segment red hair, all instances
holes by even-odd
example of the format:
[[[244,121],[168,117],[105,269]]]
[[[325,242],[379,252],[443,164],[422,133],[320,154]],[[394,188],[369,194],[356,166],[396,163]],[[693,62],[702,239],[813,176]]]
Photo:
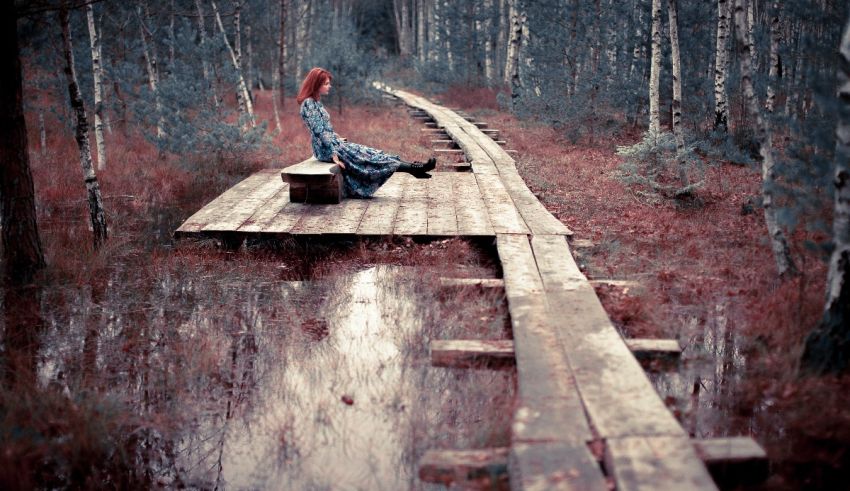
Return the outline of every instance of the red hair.
[[[300,105],[305,99],[309,98],[318,99],[319,91],[320,87],[328,80],[332,80],[332,75],[326,70],[322,68],[316,67],[310,70],[302,83],[301,87],[297,96],[297,103]]]

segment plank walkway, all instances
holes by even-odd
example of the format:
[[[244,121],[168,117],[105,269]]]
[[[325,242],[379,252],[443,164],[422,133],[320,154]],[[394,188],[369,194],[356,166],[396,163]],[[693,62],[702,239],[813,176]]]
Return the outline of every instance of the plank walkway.
[[[573,233],[543,207],[521,179],[512,156],[490,137],[494,133],[427,99],[378,84],[379,88],[433,121],[434,132],[462,149],[472,168],[472,173],[435,172],[430,180],[418,180],[406,174],[395,174],[371,200],[344,200],[340,205],[308,205],[288,202],[288,186],[280,179],[280,169],[265,169],[238,183],[189,218],[175,232],[175,237],[228,237],[297,235],[366,236],[495,237],[513,333],[513,355],[519,385],[506,464],[512,490],[608,490],[612,482],[618,490],[708,490],[717,488],[689,438],[661,400],[634,355],[609,320],[592,287],[574,261],[566,238]],[[439,479],[453,480],[451,472]],[[471,461],[458,465],[470,469]]]

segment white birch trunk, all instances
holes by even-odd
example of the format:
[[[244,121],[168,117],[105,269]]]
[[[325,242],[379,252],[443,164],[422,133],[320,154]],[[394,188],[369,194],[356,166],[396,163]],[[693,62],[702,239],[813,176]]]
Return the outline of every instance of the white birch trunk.
[[[649,132],[656,136],[660,131],[660,81],[661,59],[661,0],[652,0],[652,33],[649,96]]]
[[[273,91],[279,94],[279,105],[283,105],[285,94],[285,89],[287,54],[287,42],[286,35],[287,15],[288,11],[287,6],[287,0],[280,0],[280,8],[278,46],[278,64],[276,68],[277,80],[273,85]],[[277,112],[277,105],[275,109]]]
[[[837,104],[841,106],[836,131],[835,165],[834,178],[833,248],[828,265],[825,308],[820,323],[807,337],[801,363],[803,369],[819,373],[847,371],[850,358],[848,347],[850,340],[850,120],[848,116],[850,112],[850,32],[850,20],[845,26],[839,49],[841,60],[837,63],[839,87]]]
[[[166,136],[163,111],[162,105],[158,90],[158,75],[156,54],[148,44],[148,31],[145,20],[147,18],[147,4],[144,5],[145,9],[144,15],[142,10],[143,6],[141,4],[137,6],[137,14],[139,22],[141,39],[146,68],[148,75],[148,79],[149,87],[154,97],[155,104],[155,108],[157,115],[157,125],[156,130],[157,138],[161,139]]]
[[[682,126],[682,115],[681,111],[682,103],[682,82],[681,61],[678,31],[678,11],[677,0],[668,0],[669,35],[671,44],[671,57],[673,84],[672,117],[672,128],[676,143],[678,160],[678,170],[680,183],[683,188],[687,187],[689,183],[684,155],[685,149],[684,136]]]
[[[797,274],[797,270],[792,258],[786,237],[777,220],[773,199],[773,192],[775,177],[775,164],[772,146],[772,136],[768,121],[762,116],[757,96],[754,89],[752,78],[753,73],[751,64],[753,56],[754,48],[749,42],[746,32],[746,17],[745,0],[735,0],[734,20],[736,36],[739,48],[739,60],[741,68],[741,78],[745,100],[751,117],[756,126],[759,149],[762,160],[762,191],[764,215],[777,268],[780,277],[792,276]]]
[[[251,25],[245,25],[246,49],[246,78],[248,82],[248,88],[250,94],[255,86],[255,82],[253,62],[253,55],[251,33]],[[253,101],[253,93],[252,96]]]
[[[417,58],[420,63],[424,63],[426,58],[426,17],[427,13],[426,0],[416,0],[417,38]]]
[[[510,2],[509,11],[509,34],[507,46],[504,79],[506,85],[510,85],[515,76],[518,78],[519,56],[523,28],[520,13],[517,4],[519,0],[507,0]]]
[[[441,25],[440,8],[440,0],[429,0],[429,9],[431,21],[429,27],[429,50],[428,59],[433,62],[437,62],[439,60],[440,44],[442,40],[440,36],[439,27]]]
[[[443,9],[444,13],[442,17],[444,22],[445,44],[445,49],[447,64],[449,72],[454,72],[454,57],[452,49],[452,35],[451,22],[452,18],[447,14],[450,14],[446,11],[450,5],[448,0],[446,0],[441,8]]]
[[[274,117],[276,133],[279,134],[282,132],[282,127],[280,118],[279,113],[278,89],[279,83],[279,74],[277,70],[272,70],[272,85],[273,87],[271,91],[272,97],[273,115]]]
[[[715,114],[714,129],[726,132],[728,129],[729,112],[726,83],[728,75],[728,66],[729,54],[728,50],[730,21],[729,17],[731,0],[718,0],[718,16],[715,51],[715,81],[714,85],[715,105]]]
[[[755,42],[754,33],[755,16],[754,9],[755,0],[747,0],[747,29],[746,34],[748,43],[754,47],[756,46]],[[758,73],[758,58],[753,50],[752,57],[752,65],[753,73]]]
[[[240,108],[249,121],[249,123],[252,128],[256,127],[256,123],[254,115],[253,106],[238,58],[228,39],[217,6],[213,0],[211,4],[214,14],[216,23],[218,26],[236,72],[238,81],[238,92],[237,92]]]
[[[643,20],[642,16],[643,12],[643,0],[636,0],[634,6],[634,7],[637,12],[637,18],[635,24],[635,44],[633,49],[631,65],[630,66],[630,77],[634,78],[639,60],[642,59],[642,50],[644,45],[643,24]]]
[[[39,110],[39,131],[40,151],[42,155],[46,153],[47,146],[46,137],[46,130],[44,120],[44,116],[43,111]]]
[[[775,110],[776,89],[779,84],[778,78],[779,76],[780,61],[779,54],[779,47],[781,40],[781,27],[779,15],[779,3],[775,0],[772,5],[772,11],[770,33],[770,57],[769,61],[770,65],[766,98],[765,107],[768,114],[773,114]]]
[[[200,43],[202,50],[205,44],[206,36],[206,32],[203,8],[200,0],[195,0],[195,2],[198,18],[198,26]],[[209,84],[209,69],[208,62],[205,56],[202,53],[202,67],[204,80]]]
[[[103,111],[103,105],[102,94],[103,90],[102,75],[103,71],[102,67],[101,50],[101,39],[95,23],[95,19],[92,4],[88,4],[86,8],[87,20],[92,58],[92,68],[94,95],[94,129],[97,152],[97,166],[98,170],[106,169],[107,161],[106,146],[104,138]]]
[[[76,120],[75,138],[80,152],[80,161],[87,193],[90,219],[94,237],[94,248],[98,248],[106,241],[108,234],[107,226],[101,193],[92,160],[91,149],[88,134],[88,122],[82,97],[77,80],[70,29],[70,14],[64,2],[60,8],[60,20],[62,32],[63,50],[65,65],[64,70],[68,86],[71,104]]]

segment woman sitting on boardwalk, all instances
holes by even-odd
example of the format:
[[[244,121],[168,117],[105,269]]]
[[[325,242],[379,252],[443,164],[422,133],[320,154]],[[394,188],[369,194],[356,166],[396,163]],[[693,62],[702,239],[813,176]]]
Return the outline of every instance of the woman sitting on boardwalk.
[[[311,133],[311,145],[315,158],[324,162],[335,162],[342,170],[345,196],[353,198],[368,198],[397,171],[410,173],[419,179],[432,177],[427,172],[435,169],[436,161],[433,157],[426,163],[402,161],[398,156],[388,154],[380,150],[347,141],[334,132],[327,113],[320,101],[321,96],[328,94],[331,88],[332,74],[321,68],[312,68],[302,83],[297,99],[300,106],[300,114]]]

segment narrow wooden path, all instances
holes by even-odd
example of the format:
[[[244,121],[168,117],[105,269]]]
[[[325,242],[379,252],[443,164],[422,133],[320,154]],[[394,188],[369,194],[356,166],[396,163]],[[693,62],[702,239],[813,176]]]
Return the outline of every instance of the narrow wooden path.
[[[426,182],[398,173],[370,200],[344,200],[340,205],[307,205],[288,202],[288,190],[277,169],[264,170],[246,178],[193,215],[175,233],[175,237],[208,236],[227,238],[288,235],[494,237],[505,280],[497,286],[505,289],[513,333],[512,353],[500,355],[514,360],[518,376],[518,399],[512,425],[512,442],[509,449],[436,449],[423,458],[419,476],[427,480],[429,471],[448,483],[458,472],[475,473],[483,467],[508,471],[512,489],[609,490],[612,483],[619,490],[690,490],[717,489],[706,466],[707,459],[667,409],[628,346],[608,318],[591,285],[575,263],[566,238],[573,233],[543,207],[521,179],[512,156],[493,140],[494,130],[484,130],[461,115],[413,94],[378,84],[377,88],[415,109],[417,118],[430,120],[442,141],[461,148],[470,164],[472,173],[437,172]]]

